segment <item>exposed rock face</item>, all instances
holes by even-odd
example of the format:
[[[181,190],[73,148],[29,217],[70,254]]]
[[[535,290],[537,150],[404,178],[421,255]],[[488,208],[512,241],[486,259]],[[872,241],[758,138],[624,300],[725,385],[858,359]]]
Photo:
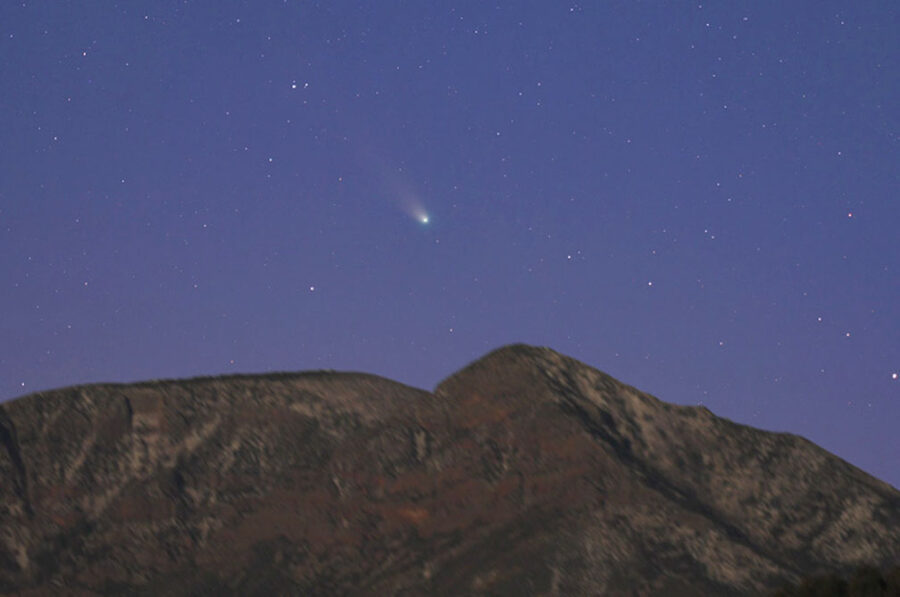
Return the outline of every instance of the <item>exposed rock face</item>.
[[[536,594],[755,594],[812,572],[845,571],[862,563],[885,566],[900,563],[900,493],[800,437],[761,431],[716,417],[706,409],[669,405],[551,350],[518,345],[499,349],[447,379],[432,394],[370,375],[322,372],[86,386],[36,394],[0,405],[0,592],[36,595],[121,593],[152,594]]]

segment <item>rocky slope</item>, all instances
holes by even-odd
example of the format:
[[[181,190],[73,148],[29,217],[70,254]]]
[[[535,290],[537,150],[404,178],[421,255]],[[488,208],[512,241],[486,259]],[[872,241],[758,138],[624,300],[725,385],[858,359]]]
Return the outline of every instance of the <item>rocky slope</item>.
[[[900,562],[900,492],[799,437],[762,431],[720,419],[705,409],[666,404],[577,361],[548,349],[517,345],[499,349],[448,378],[430,393],[370,375],[322,372],[84,386],[30,395],[0,406],[0,592],[34,595],[82,594],[460,594],[509,595],[640,594],[757,594],[807,574],[848,571],[861,563],[887,567]]]

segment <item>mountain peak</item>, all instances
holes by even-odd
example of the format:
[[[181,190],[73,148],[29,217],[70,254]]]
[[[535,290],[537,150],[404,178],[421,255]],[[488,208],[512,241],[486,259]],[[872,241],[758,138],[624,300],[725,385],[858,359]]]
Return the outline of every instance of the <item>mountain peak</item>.
[[[667,404],[578,361],[547,348],[516,344],[498,348],[443,380],[432,394],[372,375],[335,373],[275,374],[69,388],[33,395],[0,406],[0,478],[13,480],[0,486],[0,592],[54,594],[60,586],[81,586],[88,595],[110,591],[179,594],[214,592],[501,594],[755,594],[808,573],[843,572],[861,563],[884,565],[900,562],[900,493],[800,437],[757,430],[716,417],[706,409]]]

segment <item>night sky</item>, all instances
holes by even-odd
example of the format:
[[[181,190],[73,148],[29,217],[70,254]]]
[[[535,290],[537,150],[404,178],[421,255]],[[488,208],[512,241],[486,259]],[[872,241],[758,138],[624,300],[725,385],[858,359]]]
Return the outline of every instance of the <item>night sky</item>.
[[[900,487],[900,108],[900,5],[893,1],[604,2],[377,2],[229,1],[78,2],[57,1],[0,3],[0,399],[78,383],[322,368],[372,372],[425,389],[493,348],[516,341],[552,347],[672,403],[705,405],[718,415],[761,428],[798,433],[894,485]]]

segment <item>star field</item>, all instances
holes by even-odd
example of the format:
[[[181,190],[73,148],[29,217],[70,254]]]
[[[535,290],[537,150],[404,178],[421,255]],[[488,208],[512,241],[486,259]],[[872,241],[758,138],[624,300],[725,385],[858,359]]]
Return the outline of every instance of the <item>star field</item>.
[[[670,402],[705,405],[718,415],[761,428],[798,433],[895,486],[900,486],[900,205],[897,7],[884,2],[585,3],[479,3],[457,6],[389,1],[371,4],[264,0],[259,2],[3,3],[0,13],[0,330],[0,400],[74,383],[325,368],[369,371],[424,388],[495,347],[517,341],[553,347]]]

